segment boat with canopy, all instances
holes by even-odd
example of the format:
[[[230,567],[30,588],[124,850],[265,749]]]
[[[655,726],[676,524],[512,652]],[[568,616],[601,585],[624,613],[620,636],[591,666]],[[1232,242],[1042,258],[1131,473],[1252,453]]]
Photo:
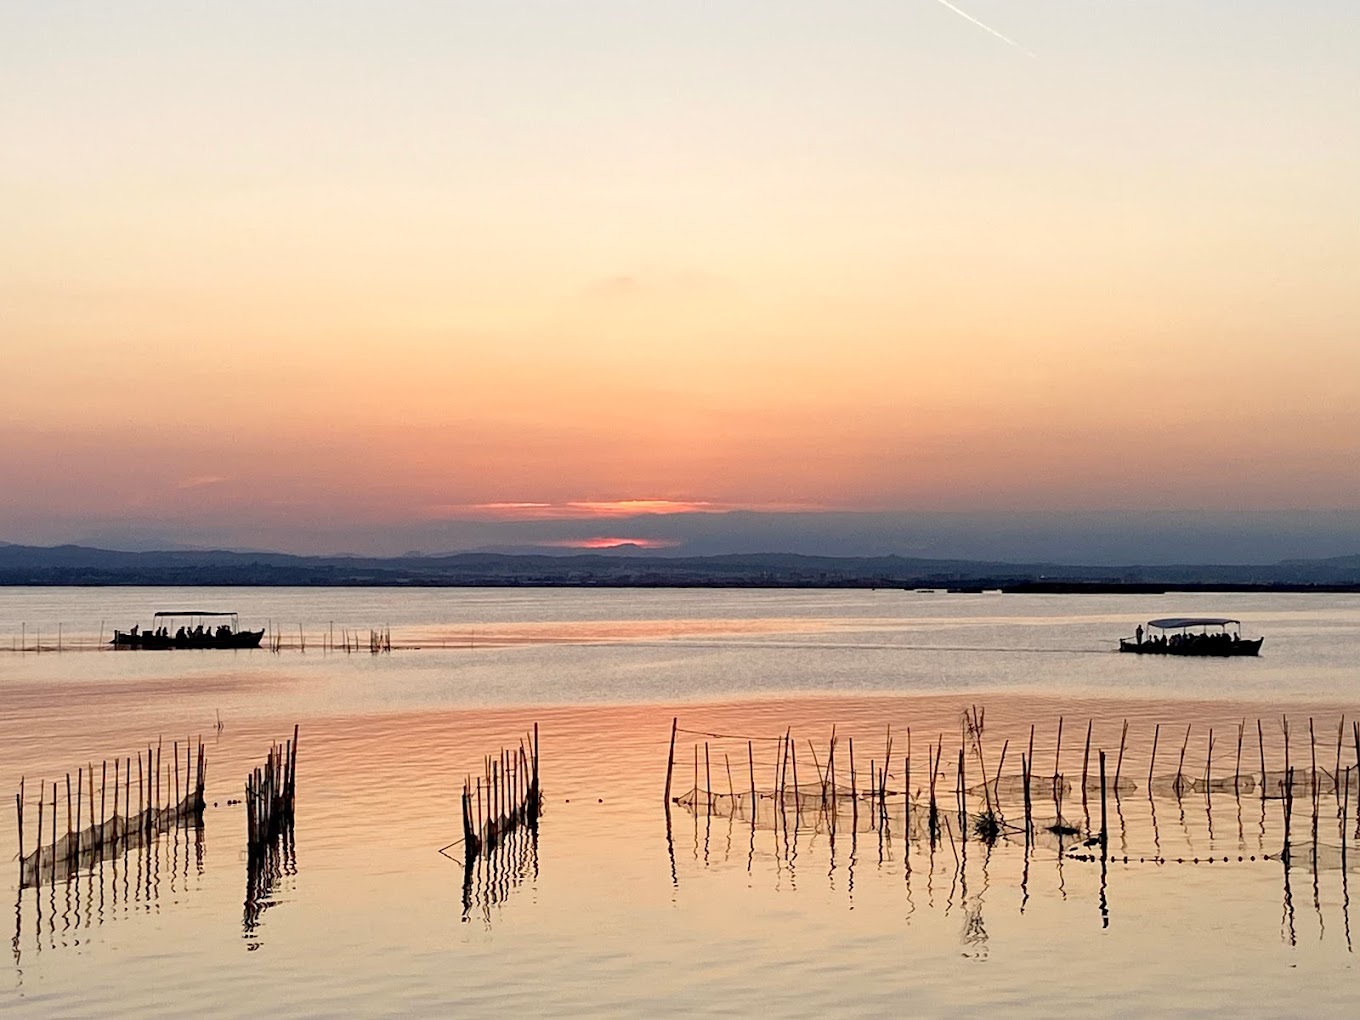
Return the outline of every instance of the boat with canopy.
[[[192,610],[156,611],[152,628],[144,631],[136,624],[128,631],[115,631],[111,643],[115,648],[155,650],[188,649],[238,649],[259,647],[265,631],[239,630],[238,614],[230,612]]]
[[[1240,632],[1241,622],[1235,619],[1218,617],[1171,617],[1148,621],[1145,632],[1142,626],[1137,627],[1134,639],[1121,638],[1119,651],[1127,653],[1191,656],[1258,656],[1264,638],[1243,639]]]

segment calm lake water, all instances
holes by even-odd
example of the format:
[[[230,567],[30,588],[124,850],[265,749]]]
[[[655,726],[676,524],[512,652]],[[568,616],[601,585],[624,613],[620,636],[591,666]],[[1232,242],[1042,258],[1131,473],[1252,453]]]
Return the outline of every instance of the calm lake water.
[[[63,832],[67,772],[202,735],[210,764],[204,824],[42,888],[18,890],[16,810],[0,811],[0,890],[14,906],[0,984],[0,1009],[41,1016],[316,1015],[865,1015],[975,1012],[1273,1015],[1350,1012],[1357,993],[1349,902],[1356,820],[1354,718],[1360,715],[1360,596],[1006,596],[876,592],[530,590],[0,589],[0,791],[11,799],[24,776],[30,828],[40,785],[57,781]],[[461,782],[539,723],[545,808],[537,838],[519,837],[466,875],[459,846]],[[271,889],[248,907],[243,780],[296,723],[300,728],[297,825]],[[114,627],[150,626],[154,609],[231,608],[284,643],[276,652],[96,652]],[[1260,660],[1188,660],[1114,655],[1117,639],[1151,617],[1194,614],[1238,616],[1247,635],[1267,637]],[[834,725],[839,792],[848,784],[851,739],[862,790],[892,744],[885,808],[796,809],[733,809],[731,794],[772,791],[790,732],[803,793],[820,790]],[[960,829],[954,793],[961,745],[972,814],[993,806],[1007,824],[991,847]],[[1286,801],[1261,794],[1261,758],[1276,782],[1285,768],[1284,716],[1299,784],[1289,809],[1290,867],[1283,865]],[[1122,776],[1107,798],[1108,862],[1083,842],[1100,830],[1099,751]],[[1035,839],[1026,850],[1020,756],[1033,740]],[[924,825],[933,750],[944,829],[933,848]],[[673,718],[679,722],[671,815],[662,806]],[[391,628],[393,652],[368,654],[369,629]],[[984,722],[980,745],[963,731],[963,711],[976,707]],[[1079,832],[1059,838],[1046,830],[1059,816]],[[363,653],[339,650],[357,632]]]

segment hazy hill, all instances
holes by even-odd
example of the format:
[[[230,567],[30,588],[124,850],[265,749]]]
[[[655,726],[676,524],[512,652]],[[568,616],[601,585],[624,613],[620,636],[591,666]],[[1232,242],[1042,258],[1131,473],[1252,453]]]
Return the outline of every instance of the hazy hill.
[[[898,557],[826,557],[773,553],[693,557],[592,554],[561,555],[484,552],[394,557],[302,556],[280,553],[209,551],[124,552],[71,545],[38,547],[0,543],[0,585],[123,585],[430,586],[517,585],[861,587],[997,587],[1058,590],[1075,585],[1123,588],[1273,586],[1360,586],[1360,555],[1318,560],[1295,560],[1263,565],[1193,565],[1104,567],[1049,563],[1011,563]]]

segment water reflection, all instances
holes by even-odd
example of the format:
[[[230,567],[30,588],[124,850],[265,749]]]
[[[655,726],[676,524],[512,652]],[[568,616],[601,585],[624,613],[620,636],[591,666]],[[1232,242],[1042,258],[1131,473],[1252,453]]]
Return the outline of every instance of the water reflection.
[[[478,854],[465,856],[463,868],[462,903],[461,921],[467,923],[477,916],[490,929],[495,911],[507,902],[513,892],[525,884],[536,885],[539,877],[538,826],[516,827],[503,836],[497,843]]]
[[[258,932],[265,912],[282,902],[281,894],[294,890],[297,871],[297,863],[294,827],[290,824],[283,827],[277,836],[247,855],[247,871],[242,923],[244,937],[248,943],[248,949],[255,950],[261,945]]]
[[[204,872],[205,830],[201,821],[190,826],[171,829],[166,838],[153,840],[124,853],[97,860],[82,870],[69,872],[60,883],[45,881],[41,886],[20,886],[16,892],[15,929],[10,948],[17,968],[26,952],[81,947],[94,929],[138,914],[159,913],[163,886],[174,901],[179,894],[199,890]]]
[[[1032,906],[1031,867],[1035,860],[1052,862],[1058,899],[1090,902],[1103,930],[1117,920],[1113,895],[1125,873],[1174,865],[1164,881],[1190,867],[1257,867],[1264,861],[1279,861],[1283,870],[1281,929],[1284,941],[1298,945],[1295,887],[1299,869],[1308,873],[1319,941],[1342,934],[1351,951],[1348,872],[1353,864],[1348,774],[1331,789],[1312,783],[1308,801],[1297,802],[1287,776],[1275,826],[1264,806],[1260,820],[1260,847],[1276,847],[1275,853],[1247,852],[1243,797],[1269,802],[1253,781],[1202,784],[1203,811],[1191,811],[1183,792],[1194,789],[1189,782],[1156,782],[1146,801],[1127,802],[1116,789],[1114,799],[1091,800],[1075,820],[1061,815],[1067,783],[1063,776],[1037,777],[1053,794],[1051,815],[1031,815],[1024,824],[1004,821],[1001,782],[992,787],[991,815],[982,810],[983,787],[960,790],[957,806],[932,816],[928,806],[898,790],[882,797],[882,780],[864,805],[823,794],[819,787],[782,798],[758,792],[752,811],[750,799],[690,791],[674,798],[674,806],[694,814],[694,870],[677,867],[669,805],[666,805],[670,881],[677,894],[684,880],[738,863],[748,875],[759,877],[765,864],[776,891],[796,893],[800,865],[824,877],[828,891],[839,893],[838,868],[843,869],[845,905],[853,911],[861,881],[860,834],[872,834],[877,853],[869,859],[873,874],[896,872],[895,848],[901,846],[905,921],[917,911],[912,885],[925,874],[927,908],[946,917],[957,911],[963,915],[960,943],[965,956],[979,960],[987,957],[988,931],[983,910],[997,865],[1018,883],[1018,912],[1023,915]],[[1179,822],[1169,840],[1158,824],[1159,793],[1175,802]],[[1337,843],[1324,840],[1322,819],[1335,807]],[[1225,829],[1215,811],[1235,813],[1239,824]],[[1327,894],[1329,872],[1341,873],[1334,901]],[[1328,924],[1328,903],[1340,906],[1339,925]],[[1309,808],[1307,821],[1293,817],[1299,803]],[[771,845],[757,838],[759,830],[773,834]],[[738,826],[746,831],[745,841],[734,838]],[[1118,852],[1110,844],[1116,828]],[[940,881],[944,899],[934,896]]]

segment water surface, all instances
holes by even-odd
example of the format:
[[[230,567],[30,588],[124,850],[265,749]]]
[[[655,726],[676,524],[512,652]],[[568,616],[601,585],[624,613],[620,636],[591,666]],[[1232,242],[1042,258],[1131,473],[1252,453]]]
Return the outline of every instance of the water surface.
[[[678,591],[0,589],[0,647],[62,642],[63,652],[0,652],[0,786],[60,781],[79,763],[134,754],[149,741],[204,737],[209,749],[208,805],[203,830],[166,834],[151,854],[110,861],[71,882],[18,893],[14,867],[0,884],[15,906],[10,958],[0,982],[0,1002],[38,1016],[181,1015],[188,1005],[213,1015],[438,1014],[941,1014],[962,1008],[1048,1015],[1058,1008],[1256,1015],[1342,1010],[1356,995],[1348,904],[1350,868],[1339,867],[1341,799],[1354,825],[1355,797],[1296,797],[1291,834],[1319,854],[1282,867],[1283,802],[1237,791],[1148,798],[1151,737],[1158,733],[1157,783],[1177,772],[1202,776],[1214,729],[1214,776],[1233,775],[1243,721],[1243,773],[1259,773],[1258,718],[1270,773],[1283,768],[1282,714],[1291,721],[1291,765],[1335,770],[1338,723],[1360,712],[1354,664],[1360,656],[1360,599],[1353,596],[955,596],[909,592]],[[707,789],[773,788],[779,735],[792,730],[802,779],[824,765],[833,725],[840,757],[853,737],[859,778],[880,765],[892,726],[891,787],[903,789],[909,728],[914,792],[922,790],[931,744],[956,757],[964,708],[984,708],[987,767],[1017,776],[1033,723],[1036,770],[1080,777],[1089,720],[1092,752],[1115,760],[1127,720],[1122,792],[1107,805],[1111,859],[1104,869],[1046,838],[1028,854],[1014,835],[993,847],[903,840],[899,819],[831,830],[816,811],[777,823],[674,805],[668,831],[662,796],[672,719],[681,720],[674,793],[687,792],[707,742]],[[459,837],[458,789],[487,753],[516,742],[535,721],[540,723],[545,810],[538,837],[477,868],[467,896],[461,860],[437,852]],[[300,724],[298,827],[272,890],[248,910],[240,791],[247,771]],[[286,639],[281,651],[128,653],[84,650],[160,608],[226,608]],[[1267,643],[1259,661],[1157,660],[1111,653],[1119,637],[1150,617],[1197,613],[1237,616]],[[1098,797],[1074,791],[1033,811],[1099,829]],[[331,635],[391,627],[392,654],[331,652]],[[12,859],[17,843],[13,808],[0,815],[0,858]],[[1004,793],[1008,820],[1024,809]],[[1357,761],[1347,738],[1342,768]]]

